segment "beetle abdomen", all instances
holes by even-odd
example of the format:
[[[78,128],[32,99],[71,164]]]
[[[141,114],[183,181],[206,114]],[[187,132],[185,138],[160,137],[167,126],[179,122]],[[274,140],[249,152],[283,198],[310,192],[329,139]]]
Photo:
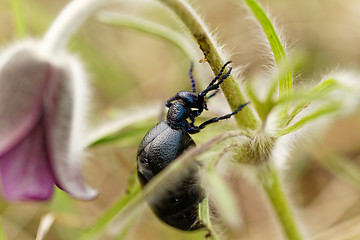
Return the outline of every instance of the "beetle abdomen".
[[[196,171],[197,173],[197,165],[195,162],[176,182],[174,186],[167,186],[168,189],[153,201],[149,202],[151,208],[156,215],[164,222],[179,229],[186,230],[194,230],[202,227],[197,222],[198,204],[204,197],[203,191],[197,180]],[[171,128],[166,120],[159,123],[148,132],[140,145],[138,152],[138,177],[143,186],[157,174],[164,169],[190,146],[196,146],[189,134],[183,128],[177,129]]]
[[[191,146],[196,146],[189,134],[182,128],[178,129],[173,129],[168,125],[166,120],[164,120],[151,129],[146,135],[143,140],[138,150],[138,167],[141,173],[144,167],[148,169],[154,176],[169,165],[169,164],[184,152],[187,148]],[[148,181],[151,179],[147,179]]]
[[[194,167],[180,178],[178,182],[163,193],[156,200],[149,203],[153,211],[161,220],[170,225],[179,229],[189,231],[198,229],[202,227],[201,223],[197,221],[198,217],[198,204],[203,200],[204,196],[204,192],[202,188],[199,184],[196,175],[196,168]]]

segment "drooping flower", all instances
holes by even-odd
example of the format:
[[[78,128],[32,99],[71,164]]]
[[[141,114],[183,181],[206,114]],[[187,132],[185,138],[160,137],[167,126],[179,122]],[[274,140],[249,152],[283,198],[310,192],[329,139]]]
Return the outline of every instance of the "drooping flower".
[[[2,184],[2,194],[9,200],[45,200],[50,198],[55,185],[77,199],[87,200],[94,198],[98,193],[86,185],[81,170],[82,151],[85,143],[83,135],[86,106],[86,78],[80,61],[66,52],[66,45],[71,36],[84,22],[88,18],[108,0],[72,0],[58,15],[42,39],[38,41],[30,40],[17,43],[3,51],[0,55],[0,176]]]
[[[86,89],[84,73],[78,61],[65,53],[59,53],[56,57],[48,55],[41,51],[38,51],[40,42],[28,41],[9,48],[0,56],[0,172],[2,184],[2,193],[8,200],[45,200],[51,197],[54,184],[76,198],[87,200],[95,197],[97,193],[86,185],[81,172],[82,144],[83,140],[81,136],[84,124],[85,97]]]

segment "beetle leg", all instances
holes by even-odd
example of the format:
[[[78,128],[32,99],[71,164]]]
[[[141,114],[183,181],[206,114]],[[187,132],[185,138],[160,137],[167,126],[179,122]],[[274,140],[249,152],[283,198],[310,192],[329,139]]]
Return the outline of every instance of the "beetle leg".
[[[210,91],[218,89],[221,83],[223,83],[223,82],[230,74],[232,70],[232,68],[230,67],[228,72],[223,76],[221,77],[217,83],[209,84],[209,86],[198,95],[203,96],[204,96]]]
[[[189,124],[187,127],[187,132],[191,134],[198,133],[200,130],[201,129],[197,126],[196,126]]]
[[[172,104],[171,101],[173,101],[177,98],[175,97],[176,96],[172,97],[167,100],[165,105],[167,105],[165,106],[169,108]]]
[[[195,117],[191,115],[189,117],[191,121],[190,124],[190,126],[194,126]]]
[[[219,89],[216,90],[216,91],[206,98],[207,99],[209,99],[215,96],[219,91]]]
[[[220,117],[216,117],[208,120],[204,122],[200,125],[198,126],[199,130],[204,128],[208,125],[212,123],[218,122],[218,121],[230,118],[231,116],[236,114],[240,111],[248,104],[250,103],[248,102],[242,105],[236,110],[233,112]]]
[[[224,70],[227,65],[231,63],[231,61],[228,61],[228,63],[227,61],[221,69],[218,75],[212,80],[208,86],[212,86],[219,78],[220,80],[221,75],[222,75]]]
[[[198,110],[192,110],[189,114],[189,118],[191,122],[190,121],[190,126],[194,126],[194,122],[196,117],[197,117],[202,113]]]

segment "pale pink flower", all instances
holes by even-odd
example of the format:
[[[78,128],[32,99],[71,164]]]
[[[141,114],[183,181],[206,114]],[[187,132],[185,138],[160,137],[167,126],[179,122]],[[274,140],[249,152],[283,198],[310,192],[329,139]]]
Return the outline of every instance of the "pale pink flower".
[[[86,200],[94,198],[98,193],[86,185],[81,170],[82,151],[85,144],[84,132],[86,105],[86,77],[79,60],[68,54],[65,48],[68,41],[74,32],[99,8],[110,0],[72,0],[59,14],[42,39],[37,41],[33,40],[23,41],[10,46],[0,54],[0,174],[2,185],[2,194],[9,200],[45,200],[50,198],[55,185],[76,198]]]
[[[51,197],[54,185],[56,185],[74,197],[85,200],[95,197],[97,193],[85,184],[81,171],[81,164],[83,144],[84,139],[81,135],[83,131],[86,101],[85,95],[86,91],[85,77],[80,64],[76,59],[64,53],[58,53],[56,57],[45,54],[39,50],[40,42],[32,41],[26,41],[9,48],[0,55],[0,172],[2,184],[2,193],[8,200],[45,200]]]
[[[30,40],[17,43],[3,51],[0,55],[0,175],[2,183],[2,194],[9,200],[45,200],[50,198],[55,185],[76,198],[86,200],[94,198],[98,193],[86,185],[82,175],[81,168],[82,151],[85,143],[84,130],[86,106],[86,78],[79,60],[68,54],[65,49],[67,43],[71,36],[90,15],[109,0],[72,0],[57,17],[42,39],[38,41]]]

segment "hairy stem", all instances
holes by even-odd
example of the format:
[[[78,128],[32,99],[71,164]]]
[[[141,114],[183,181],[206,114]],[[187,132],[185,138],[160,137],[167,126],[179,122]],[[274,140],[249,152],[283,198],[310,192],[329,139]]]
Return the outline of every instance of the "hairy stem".
[[[183,0],[158,0],[171,9],[182,21],[188,29],[204,54],[205,58],[210,65],[215,75],[217,75],[222,67],[229,59],[225,56],[220,47],[219,48],[207,29],[204,23],[201,19],[187,2]],[[221,86],[224,94],[232,110],[235,110],[247,101],[245,96],[240,89],[234,78],[230,75]],[[245,107],[240,114],[234,116],[239,127],[247,127],[252,129],[256,129],[258,125],[258,121],[255,116],[251,108]]]
[[[43,39],[42,44],[43,51],[48,52],[46,53],[54,54],[65,47],[70,38],[79,27],[102,5],[108,2],[110,0],[73,0],[64,8],[56,18],[46,33]]]
[[[141,190],[139,183],[136,180],[136,171],[129,177],[129,184],[125,196],[124,196],[118,200],[101,215],[91,227],[87,229],[85,233],[78,240],[84,240],[95,239],[101,232],[113,219],[116,215],[120,212],[134,199],[139,198]],[[121,235],[126,236],[128,225],[124,224],[123,229],[119,231]]]
[[[283,187],[280,181],[277,169],[273,166],[267,166],[258,171],[258,178],[268,197],[279,220],[285,234],[289,240],[299,240],[304,239],[301,232],[294,212],[291,208],[289,201],[283,189]]]
[[[212,225],[210,218],[209,202],[208,195],[207,195],[203,201],[199,204],[199,220],[203,222],[205,225],[208,232],[206,239],[211,240],[220,240],[213,228]]]

